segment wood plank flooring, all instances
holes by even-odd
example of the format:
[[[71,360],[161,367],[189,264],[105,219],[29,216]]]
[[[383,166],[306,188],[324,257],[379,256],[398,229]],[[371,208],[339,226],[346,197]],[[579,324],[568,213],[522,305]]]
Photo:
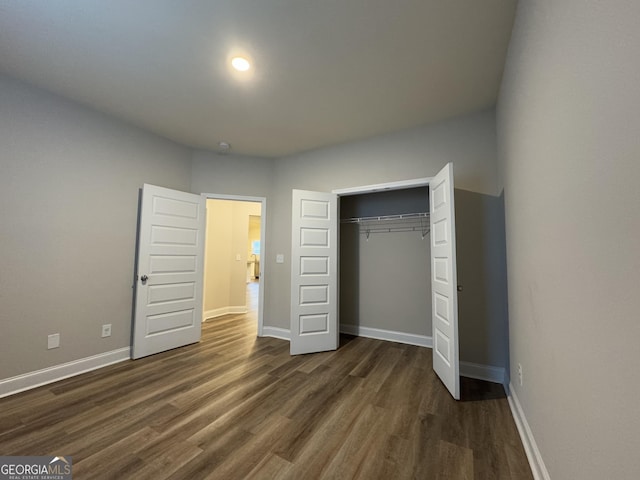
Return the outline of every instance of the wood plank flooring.
[[[202,342],[139,360],[125,362],[0,400],[0,455],[72,455],[74,479],[485,479],[533,479],[501,386],[462,378],[462,402],[454,401],[433,373],[430,349],[357,337],[343,337],[339,351],[290,357],[288,341],[256,337],[255,315],[235,315],[205,322]]]

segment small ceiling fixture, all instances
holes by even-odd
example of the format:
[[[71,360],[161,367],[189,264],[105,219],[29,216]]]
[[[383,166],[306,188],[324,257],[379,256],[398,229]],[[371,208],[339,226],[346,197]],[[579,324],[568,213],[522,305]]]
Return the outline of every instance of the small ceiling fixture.
[[[218,143],[218,147],[219,147],[218,151],[220,154],[224,154],[229,152],[231,148],[231,146],[229,143],[222,141]]]
[[[243,72],[249,70],[251,66],[249,62],[246,58],[240,57],[234,57],[231,61],[232,66],[235,70]]]

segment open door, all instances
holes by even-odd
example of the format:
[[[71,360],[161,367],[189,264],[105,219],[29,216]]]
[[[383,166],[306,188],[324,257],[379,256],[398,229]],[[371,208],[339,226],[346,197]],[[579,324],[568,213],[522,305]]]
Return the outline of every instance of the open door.
[[[142,191],[137,261],[132,353],[132,359],[139,358],[200,341],[201,336],[204,238],[205,228],[205,199],[201,196],[145,184]]]
[[[332,350],[337,349],[339,343],[338,302],[337,284],[338,280],[338,219],[336,194],[298,190],[293,190],[292,215],[291,293],[291,331],[290,351],[292,355]]]
[[[457,289],[455,221],[453,167],[452,163],[448,163],[429,183],[430,200],[432,309],[433,369],[456,400],[460,400]]]

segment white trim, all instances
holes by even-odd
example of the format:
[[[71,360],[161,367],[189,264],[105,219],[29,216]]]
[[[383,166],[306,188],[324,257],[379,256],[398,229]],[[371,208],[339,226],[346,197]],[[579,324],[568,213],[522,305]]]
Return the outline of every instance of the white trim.
[[[211,310],[204,312],[203,321],[226,315],[233,314],[247,314],[248,310],[245,304],[241,306],[231,306],[223,307]]]
[[[130,347],[127,347],[115,350],[80,359],[54,366],[5,379],[0,380],[0,398],[4,397],[84,373],[130,359]]]
[[[261,250],[260,259],[267,259],[268,248],[266,242],[267,220],[267,197],[236,195],[209,193],[201,193],[201,195],[208,199],[230,200],[261,203]],[[258,310],[258,336],[263,336],[264,320],[264,295],[267,273],[267,261],[260,261],[259,291]]]
[[[290,341],[290,330],[278,327],[268,326],[264,326],[261,336],[259,333],[259,336],[264,337],[271,337],[280,339]]]
[[[494,383],[504,384],[505,380],[505,368],[488,365],[485,365],[461,361],[460,364],[460,376],[482,380]]]
[[[509,384],[508,402],[518,431],[535,480],[550,480],[550,477],[538,448],[532,432],[526,419],[524,412],[516,394],[511,385]]]
[[[428,186],[432,178],[433,177],[425,177],[421,178],[406,180],[377,184],[339,189],[332,190],[332,193],[339,195],[339,196],[352,195],[382,191],[394,190]]]
[[[237,195],[219,194],[215,193],[202,193],[200,194],[208,199],[230,200],[261,203],[267,198],[263,197],[251,196]]]
[[[258,280],[259,286],[258,315],[258,324],[257,329],[258,335],[261,335],[263,331],[264,319],[264,304],[267,266],[268,262],[265,260],[268,258],[267,253],[268,253],[266,236],[267,228],[267,199],[262,196],[261,205],[261,224],[260,253],[259,276]]]
[[[391,341],[401,343],[431,348],[433,343],[432,341],[432,337],[428,336],[400,332],[348,324],[340,324],[340,332],[342,333],[381,340]]]
[[[347,324],[340,324],[340,333],[369,338],[406,344],[429,348],[432,348],[432,337],[421,335],[353,325]],[[465,377],[478,379],[495,383],[504,384],[505,374],[504,368],[467,362],[460,362],[460,375]],[[290,340],[290,330],[277,327],[265,326],[262,336]]]

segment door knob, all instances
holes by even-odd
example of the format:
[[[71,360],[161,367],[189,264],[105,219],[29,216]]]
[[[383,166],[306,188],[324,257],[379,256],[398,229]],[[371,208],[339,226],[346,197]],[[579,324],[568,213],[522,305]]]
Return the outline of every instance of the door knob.
[[[145,284],[148,279],[148,276],[146,275],[142,275],[140,279],[143,284]]]

